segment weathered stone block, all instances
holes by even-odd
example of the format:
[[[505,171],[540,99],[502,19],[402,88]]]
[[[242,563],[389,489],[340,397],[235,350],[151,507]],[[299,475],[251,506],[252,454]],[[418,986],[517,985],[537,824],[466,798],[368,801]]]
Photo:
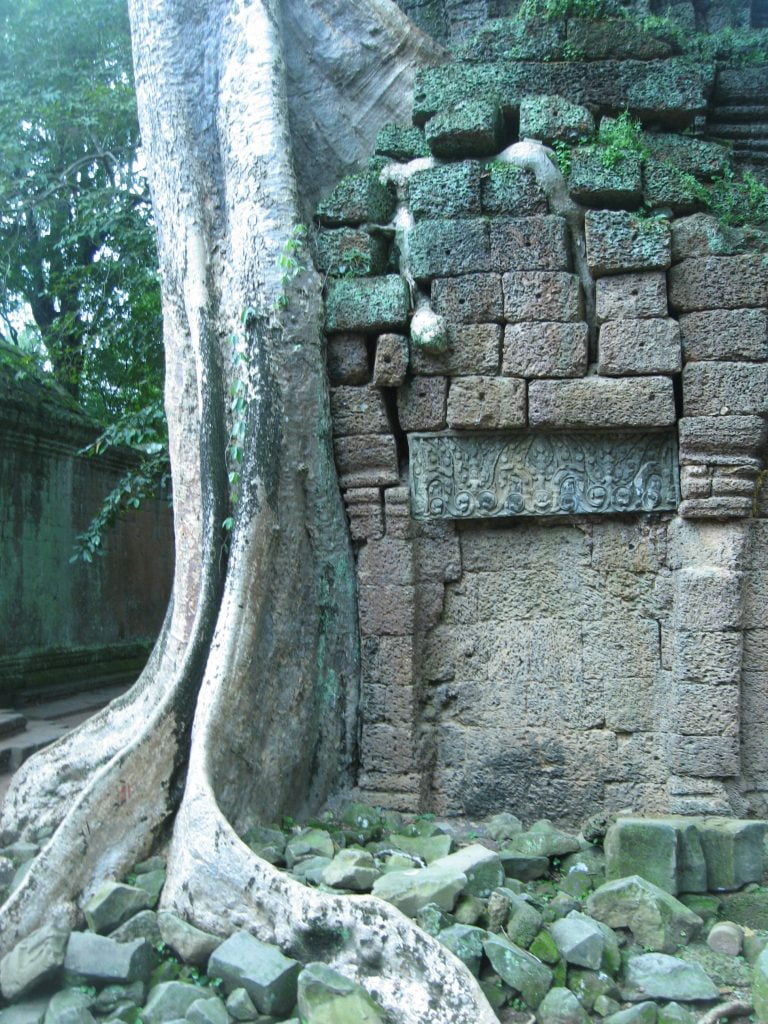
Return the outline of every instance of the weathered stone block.
[[[426,219],[417,222],[407,235],[408,266],[415,278],[421,280],[490,270],[494,265],[490,254],[489,229],[487,221],[477,218],[466,218],[459,220],[442,220]]]
[[[368,383],[370,377],[366,341],[365,336],[354,334],[337,334],[328,338],[327,345],[327,363],[329,379],[331,384],[363,384]]]
[[[484,950],[493,968],[503,981],[515,991],[520,993],[528,1006],[534,1009],[539,1006],[551,985],[553,978],[552,971],[531,954],[510,942],[500,935],[494,935],[484,943]]]
[[[718,143],[708,142],[691,136],[660,132],[644,132],[643,142],[655,160],[670,163],[680,170],[704,178],[711,178],[721,173],[729,164],[729,153],[727,147]]]
[[[675,423],[675,408],[671,379],[663,377],[616,379],[590,377],[575,381],[532,381],[529,386],[529,422],[531,426],[594,427],[626,427],[667,426]]]
[[[642,1001],[648,998],[686,1002],[713,1001],[719,997],[719,991],[699,963],[692,963],[660,953],[648,953],[633,957],[628,961],[625,976],[625,996],[633,1002]]]
[[[737,776],[740,772],[740,749],[738,737],[682,736],[672,734],[669,738],[669,764],[672,771],[682,775],[690,775],[705,778],[714,778]]]
[[[298,975],[302,968],[300,963],[285,956],[277,946],[259,940],[246,932],[235,932],[213,952],[209,961],[207,972],[210,978],[221,978],[226,992],[243,987],[259,1011],[264,1014],[273,1014],[279,1017],[287,1015],[296,1001]]]
[[[373,378],[373,385],[378,388],[387,387],[397,387],[403,383],[407,374],[409,358],[409,349],[407,336],[395,334],[383,334],[377,339]]]
[[[672,818],[619,818],[609,830],[604,843],[606,858],[606,879],[611,880],[638,875],[669,893],[705,891],[707,886],[706,867],[700,838],[694,822]]]
[[[670,57],[673,51],[670,41],[659,33],[644,28],[641,24],[626,18],[609,18],[595,19],[587,17],[569,18],[567,30],[567,41],[571,51],[577,53],[582,60],[632,59],[639,60],[657,60]]]
[[[671,952],[684,945],[698,933],[703,923],[700,918],[666,891],[637,875],[632,875],[605,883],[593,892],[587,899],[587,910],[595,919],[615,928],[629,928],[637,943],[661,951]]]
[[[740,692],[738,687],[724,685],[678,684],[675,690],[675,698],[672,710],[672,727],[675,732],[685,735],[737,736],[740,728]]]
[[[405,327],[410,307],[410,297],[406,282],[397,274],[380,277],[349,279],[343,278],[329,282],[326,297],[325,327],[327,331],[387,331]]]
[[[408,161],[416,158],[429,156],[430,152],[423,131],[410,124],[400,124],[390,123],[383,126],[377,134],[374,149],[376,155],[387,156],[399,161]]]
[[[384,224],[388,223],[395,211],[396,198],[393,186],[382,184],[374,171],[347,176],[339,182],[328,197],[318,205],[317,216],[321,223],[330,226],[357,225],[369,222]]]
[[[380,490],[375,487],[360,487],[344,491],[343,498],[349,521],[350,531],[351,540],[366,540],[379,538],[384,534],[383,507]]]
[[[698,826],[706,860],[708,886],[711,891],[736,890],[751,882],[761,882],[763,875],[763,845],[766,833],[766,822],[725,819],[706,819]]]
[[[432,303],[435,311],[455,323],[475,323],[499,321],[503,318],[503,304],[501,278],[496,274],[468,274],[460,277],[450,278],[438,278],[432,282]]]
[[[593,275],[598,276],[639,271],[665,269],[671,265],[670,229],[666,221],[645,219],[623,211],[596,210],[586,212],[585,225],[588,264]]]
[[[654,61],[624,60],[620,61],[546,62],[465,63],[427,69],[416,74],[413,114],[415,123],[422,123],[436,112],[460,100],[476,96],[497,97],[505,109],[517,107],[524,96],[531,94],[531,82],[536,82],[536,92],[565,96],[577,103],[611,109],[629,108],[632,113],[650,121],[661,121],[671,124],[688,123],[693,113],[703,113],[706,108],[706,92],[713,78],[713,67],[693,68],[685,57]]]
[[[387,261],[387,245],[383,238],[372,236],[364,230],[348,228],[341,228],[332,230],[319,230],[314,239],[315,264],[318,271],[332,275],[345,275],[360,276],[384,273]]]
[[[491,162],[484,170],[481,181],[481,196],[483,212],[493,214],[511,214],[519,216],[529,216],[548,213],[549,207],[546,194],[531,171],[506,162]]]
[[[683,351],[686,361],[705,360],[751,360],[762,361],[768,359],[768,309],[734,309],[701,311],[681,315],[679,321],[682,334]]]
[[[363,583],[359,588],[359,613],[361,633],[368,635],[407,635],[413,632],[415,619],[415,603],[413,587],[393,584],[371,586]]]
[[[765,306],[768,293],[768,262],[762,254],[735,256],[711,256],[687,259],[673,267],[669,274],[669,302],[673,309],[682,312],[705,310],[750,308]]]
[[[648,158],[644,163],[642,174],[642,195],[644,203],[651,208],[666,207],[678,215],[689,213],[695,209],[700,202],[694,182],[692,182],[690,174],[669,163]]]
[[[761,416],[730,416],[711,415],[681,418],[678,425],[681,463],[692,462],[706,462],[710,456],[744,456],[757,458],[768,439],[768,426]]]
[[[119,943],[108,937],[99,936],[89,932],[71,932],[67,946],[64,964],[65,970],[83,979],[86,983],[109,984],[127,984],[137,981],[146,983],[155,964],[155,954],[149,942],[141,938],[129,943]]]
[[[571,170],[568,182],[570,194],[578,202],[584,205],[600,207],[634,207],[639,205],[642,195],[642,161],[638,154],[628,153],[613,166],[606,166],[601,157],[600,150],[592,147],[584,147],[573,150]]]
[[[512,322],[529,321],[576,321],[582,318],[582,299],[579,281],[576,275],[560,272],[538,271],[509,272],[503,275],[504,309],[507,320]]]
[[[367,544],[358,554],[357,569],[359,582],[366,584],[390,584],[405,585],[414,583],[413,546],[410,541],[387,537],[380,541]]]
[[[680,329],[676,321],[669,319],[649,319],[608,320],[600,328],[599,343],[598,373],[610,376],[635,375],[662,373],[674,374],[680,372],[682,367]]]
[[[422,170],[413,174],[408,183],[408,198],[411,212],[416,219],[439,219],[480,214],[481,210],[480,178],[481,170],[478,161],[463,161]]]
[[[397,399],[398,416],[401,428],[406,431],[426,431],[443,429],[446,422],[446,407],[447,379],[443,377],[413,377],[405,382],[398,390]]]
[[[734,362],[701,362],[687,364],[683,373],[684,416],[751,415],[765,415],[768,411],[768,366]]]
[[[149,908],[152,902],[148,893],[143,889],[106,879],[84,906],[84,912],[89,928],[96,932],[110,932],[139,911]]]
[[[708,566],[694,567],[677,570],[675,577],[674,621],[678,629],[702,632],[716,632],[739,629],[742,623],[742,591],[743,579],[741,573]]]
[[[63,965],[69,934],[68,930],[59,927],[54,924],[48,924],[34,930],[0,960],[0,990],[5,999],[14,1000],[55,977]]]
[[[505,329],[502,363],[502,373],[523,377],[549,377],[562,378],[583,376],[586,372],[588,361],[588,328],[586,323],[535,322],[508,325]]]
[[[211,990],[185,982],[177,981],[166,981],[154,986],[151,991],[140,1017],[149,1024],[162,1024],[169,1021],[183,1019],[188,1009],[201,998],[216,998],[215,992]]]
[[[593,116],[587,108],[572,102],[562,96],[552,95],[523,97],[520,104],[519,121],[519,134],[521,138],[529,138],[538,140],[548,146],[557,140],[573,144],[577,142],[583,137],[588,137],[595,133],[595,124]]]
[[[432,153],[438,157],[447,158],[489,156],[497,152],[500,147],[502,124],[501,110],[496,100],[466,100],[436,114],[427,123],[425,129],[426,140]]]
[[[488,429],[500,429],[526,425],[526,390],[524,381],[510,379],[469,376],[452,381],[448,402],[448,423],[453,428],[463,428],[480,427]]]
[[[460,376],[479,374],[493,375],[498,372],[502,333],[502,326],[494,324],[463,324],[447,326],[447,345],[440,353],[429,353],[414,348],[411,354],[411,369],[414,374],[429,376],[437,375]]]
[[[707,498],[694,498],[681,501],[678,511],[681,517],[690,520],[706,520],[717,521],[751,517],[753,508],[753,498],[736,496],[714,496]]]
[[[193,964],[199,967],[205,967],[210,956],[223,940],[221,936],[214,935],[198,928],[169,911],[161,911],[158,915],[158,922],[162,939],[184,962]],[[277,841],[284,850],[284,837],[280,836]],[[272,846],[277,854],[280,846]]]
[[[383,434],[389,431],[388,419],[380,392],[371,388],[342,385],[331,388],[330,401],[334,436],[340,437],[352,435],[375,434]]]
[[[398,462],[395,441],[391,435],[362,435],[350,437],[339,438],[334,441],[334,453],[341,486],[344,488],[390,486],[399,482]]]
[[[459,893],[463,890],[467,882],[466,875],[459,869],[450,865],[442,866],[436,862],[424,868],[399,872],[389,872],[376,881],[373,888],[374,895],[391,903],[408,916],[414,917],[420,909],[434,902],[441,910],[452,911]]]
[[[703,213],[697,213],[689,216],[676,218],[672,223],[672,257],[675,264],[693,257],[736,255],[749,254],[761,249],[759,241],[749,229],[735,228],[721,224],[715,216]]]
[[[301,972],[298,982],[298,1006],[303,1024],[328,1024],[359,1021],[374,1024],[385,1024],[385,1014],[363,987],[322,963],[310,963]]]
[[[647,273],[618,274],[596,280],[596,314],[598,323],[613,320],[622,320],[638,318],[665,317],[667,313],[666,275],[660,271]]]
[[[569,964],[595,970],[600,970],[605,943],[605,938],[599,924],[585,915],[573,911],[565,917],[552,923],[550,930],[562,958]]]
[[[470,844],[434,862],[434,867],[452,868],[462,872],[467,878],[462,892],[472,895],[486,896],[494,889],[504,883],[504,873],[501,862],[497,853],[479,844]]]
[[[461,60],[474,61],[547,60],[560,59],[565,41],[565,24],[559,21],[549,21],[542,18],[501,18],[486,22],[482,19],[468,39],[452,45],[452,49]],[[472,5],[461,5],[470,9]]]
[[[490,234],[491,257],[493,269],[503,272],[518,270],[569,270],[570,261],[568,229],[564,218],[546,215],[515,218],[499,218],[491,221]]]

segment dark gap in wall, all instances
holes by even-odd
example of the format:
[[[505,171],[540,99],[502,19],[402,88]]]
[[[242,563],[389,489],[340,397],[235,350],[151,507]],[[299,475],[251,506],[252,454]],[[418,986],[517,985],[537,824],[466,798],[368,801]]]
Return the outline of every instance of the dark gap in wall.
[[[676,414],[676,419],[679,420],[683,415],[683,392],[682,379],[680,375],[677,375],[672,378],[673,384],[673,390]]]
[[[398,466],[401,478],[407,477],[408,463],[408,448],[407,435],[400,424],[397,406],[397,388],[382,388],[381,393],[391,430],[395,440],[398,459]]]

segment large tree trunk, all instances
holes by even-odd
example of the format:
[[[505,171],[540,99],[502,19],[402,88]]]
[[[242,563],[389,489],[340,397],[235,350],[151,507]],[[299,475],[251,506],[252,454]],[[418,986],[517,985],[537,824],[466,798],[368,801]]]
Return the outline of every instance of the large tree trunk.
[[[212,0],[131,0],[139,107],[158,230],[164,303],[167,385],[177,553],[174,597],[159,644],[142,679],[126,697],[26,765],[14,781],[0,824],[6,838],[32,834],[43,825],[56,828],[26,879],[0,911],[0,953],[57,910],[74,920],[84,897],[105,877],[118,875],[149,850],[162,825],[177,809],[164,902],[205,928],[224,933],[243,926],[305,960],[325,958],[367,985],[397,1021],[477,1023],[495,1020],[476,983],[463,965],[391,907],[369,897],[334,897],[310,891],[256,858],[237,836],[252,823],[316,808],[331,792],[353,781],[357,716],[357,620],[353,567],[332,459],[328,399],[324,370],[319,277],[309,268],[284,282],[277,259],[320,193],[370,150],[374,133],[386,121],[406,116],[415,69],[444,56],[387,0]],[[244,458],[230,539],[221,526],[229,511],[227,456],[231,386],[246,394]],[[232,360],[232,335],[240,331],[246,359]]]

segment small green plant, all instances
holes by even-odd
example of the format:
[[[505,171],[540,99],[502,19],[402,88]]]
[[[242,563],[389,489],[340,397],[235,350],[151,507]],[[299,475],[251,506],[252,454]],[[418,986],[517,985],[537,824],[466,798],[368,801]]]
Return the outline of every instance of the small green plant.
[[[560,140],[555,140],[552,145],[552,148],[558,168],[563,176],[566,180],[570,175],[572,162],[572,147]]]
[[[642,159],[648,156],[648,148],[643,138],[641,121],[632,118],[630,112],[626,110],[614,119],[603,119],[600,124],[595,145],[595,150],[604,166],[609,169],[616,168],[629,154],[635,154]]]
[[[750,225],[759,227],[768,225],[768,187],[758,179],[748,170],[739,175],[732,168],[728,168],[708,186],[700,182],[691,175],[685,175],[685,181],[695,198],[720,221],[722,225],[730,227],[739,227]]]
[[[307,232],[307,226],[300,223],[293,226],[284,244],[277,261],[279,267],[281,271],[281,292],[276,301],[277,308],[284,309],[288,306],[288,290],[292,281],[296,278],[303,268],[306,254]]]

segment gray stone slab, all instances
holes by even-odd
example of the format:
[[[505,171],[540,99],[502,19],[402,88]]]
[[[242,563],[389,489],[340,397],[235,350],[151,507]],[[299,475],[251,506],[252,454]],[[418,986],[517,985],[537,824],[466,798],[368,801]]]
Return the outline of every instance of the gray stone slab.
[[[452,381],[448,398],[447,417],[449,426],[453,428],[472,428],[503,429],[524,426],[526,422],[526,390],[524,381],[510,378],[468,376]]]
[[[601,434],[538,434],[532,431],[520,431],[503,436],[485,436],[477,434],[424,434],[409,436],[412,515],[417,519],[444,518],[486,518],[521,515],[567,515],[583,512],[621,512],[675,509],[677,501],[675,442],[671,435],[613,435],[609,441]],[[472,485],[467,484],[468,466],[472,466]]]
[[[582,376],[586,373],[588,361],[588,328],[586,323],[537,322],[510,324],[505,328],[502,373],[529,378],[543,377],[550,378],[569,378]]]
[[[682,313],[703,310],[732,309],[759,307],[765,306],[768,293],[768,266],[762,254],[735,256],[710,256],[684,260],[671,269],[669,275],[669,300],[671,308]]]
[[[582,319],[583,305],[580,285],[578,276],[560,271],[540,271],[510,271],[502,276],[505,318],[510,322],[541,321],[553,321],[572,322]]]
[[[761,361],[768,358],[768,309],[737,309],[725,310],[717,309],[682,314],[679,319],[682,336],[683,351],[686,361],[711,360]]]
[[[31,991],[37,986],[54,977],[63,964],[69,932],[50,923],[35,930],[19,943],[0,960],[0,989],[4,998],[9,1000],[16,999]]]
[[[458,277],[436,279],[432,285],[432,300],[434,311],[454,323],[480,323],[501,321],[503,314],[503,301],[500,275],[495,274],[469,274]]]
[[[690,362],[683,371],[683,396],[685,416],[740,415],[766,415],[768,411],[768,365],[739,362]]]
[[[670,266],[671,260],[670,230],[667,221],[645,219],[623,211],[598,210],[586,212],[585,227],[588,265],[594,276],[665,269]]]
[[[69,938],[64,965],[66,971],[82,978],[88,983],[111,984],[127,984],[137,981],[147,982],[155,963],[154,951],[148,941],[141,938],[128,943],[116,943],[113,939],[88,932],[72,932]]]
[[[679,374],[682,366],[680,328],[676,321],[666,318],[650,318],[607,321],[600,327],[599,338],[598,373],[610,376],[664,374]]]
[[[666,276],[663,272],[653,272],[620,274],[597,279],[595,287],[596,299],[596,313],[598,324],[610,320],[617,320],[653,317],[663,317],[667,315],[667,299]]]
[[[531,427],[537,426],[571,428],[610,427],[615,428],[672,426],[676,418],[672,381],[668,378],[658,376],[614,379],[594,376],[578,380],[533,380],[529,386],[529,423]]]
[[[493,218],[490,227],[490,248],[493,268],[501,272],[531,270],[561,271],[570,269],[570,256],[568,230],[565,220],[559,216],[547,215],[516,218]]]
[[[236,932],[216,949],[209,960],[207,974],[213,978],[221,978],[227,993],[237,988],[244,988],[260,1012],[279,1016],[289,1013],[296,1000],[297,980],[302,967],[299,962],[285,956],[277,946],[263,942],[246,932]]]

